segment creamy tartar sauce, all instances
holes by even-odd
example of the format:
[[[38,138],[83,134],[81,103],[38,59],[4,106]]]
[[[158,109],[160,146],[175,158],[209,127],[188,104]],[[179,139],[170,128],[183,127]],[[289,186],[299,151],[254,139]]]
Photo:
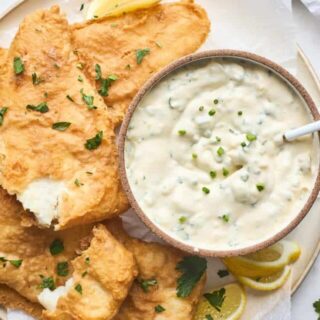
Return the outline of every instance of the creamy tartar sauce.
[[[176,239],[199,248],[219,250],[226,250],[249,246],[266,239],[280,231],[299,213],[311,192],[317,172],[318,162],[317,144],[314,138],[310,135],[289,143],[283,143],[282,135],[284,131],[309,123],[312,118],[303,101],[287,83],[274,73],[254,63],[226,58],[194,63],[177,71],[159,82],[141,102],[134,113],[129,125],[125,145],[125,163],[130,187],[140,207],[158,227]]]

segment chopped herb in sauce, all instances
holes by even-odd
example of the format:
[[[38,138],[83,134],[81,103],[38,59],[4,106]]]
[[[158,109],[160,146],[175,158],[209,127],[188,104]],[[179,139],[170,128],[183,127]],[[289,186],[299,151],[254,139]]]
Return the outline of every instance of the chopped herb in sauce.
[[[131,65],[129,64],[127,64],[125,68],[125,69],[130,70],[131,69]]]
[[[65,261],[57,263],[56,270],[57,275],[65,277],[66,276],[69,274],[69,266],[67,261]]]
[[[83,279],[88,273],[88,271],[84,271],[81,276],[82,276]]]
[[[318,315],[318,320],[320,320],[320,299],[319,299],[313,303],[314,310]]]
[[[42,283],[40,284],[40,288],[44,289],[47,288],[52,291],[56,288],[55,282],[53,278],[51,277],[45,277],[41,275]]]
[[[38,85],[42,82],[44,81],[35,73],[32,73],[32,82],[34,85]]]
[[[237,115],[238,113],[238,116],[242,116],[243,114],[243,112],[242,111],[238,111]]]
[[[222,306],[225,299],[225,295],[226,291],[225,288],[221,288],[220,290],[214,291],[212,293],[208,293],[204,294],[204,296],[213,307],[219,312],[221,311]]]
[[[13,61],[13,65],[14,71],[16,75],[19,75],[23,73],[25,69],[24,64],[21,58],[19,57],[15,57]]]
[[[74,100],[70,95],[66,95],[66,98],[72,102],[74,102]]]
[[[213,102],[214,104],[218,104],[219,102],[219,100],[218,99],[214,99]]]
[[[82,11],[84,8],[84,3],[82,3],[80,7],[80,11]]]
[[[216,137],[216,142],[219,143],[221,142],[221,138],[217,136]]]
[[[28,110],[36,111],[42,113],[47,113],[49,110],[47,103],[48,102],[43,102],[38,105],[27,105],[26,108]]]
[[[255,135],[251,133],[247,133],[246,136],[247,140],[250,142],[255,141],[257,139],[256,135]]]
[[[138,281],[140,285],[140,286],[145,293],[148,293],[149,291],[149,287],[152,287],[157,285],[158,284],[156,279],[152,278],[154,279],[143,280],[145,279],[139,279]]]
[[[246,142],[241,142],[241,147],[246,147]]]
[[[198,157],[199,156],[195,153],[192,153],[192,159],[196,160]]]
[[[230,217],[229,214],[224,214],[218,218],[222,219],[224,222],[228,223],[230,221]]]
[[[202,189],[203,193],[208,194],[210,193],[210,189],[206,187],[203,187]]]
[[[52,129],[59,131],[64,131],[70,127],[71,123],[69,122],[57,122],[52,125]]]
[[[150,49],[148,48],[144,48],[146,49],[140,49],[136,50],[136,61],[139,66],[141,64],[143,60],[146,55],[150,54]]]
[[[98,91],[101,96],[108,96],[109,90],[110,87],[113,82],[118,79],[116,75],[111,75],[107,77],[109,78],[102,79],[101,82],[101,86],[99,90]]]
[[[229,271],[225,269],[221,269],[220,271],[219,269],[217,273],[220,278],[221,278],[225,277],[229,275]]]
[[[217,151],[218,156],[222,157],[221,156],[225,153],[225,150],[220,146]]]
[[[96,80],[100,80],[102,79],[102,75],[101,66],[98,64],[96,64],[95,67],[96,76],[95,78]]]
[[[188,297],[191,293],[193,289],[200,280],[207,268],[207,262],[204,258],[196,256],[187,256],[177,263],[176,270],[182,273],[180,277],[178,278],[177,283],[176,293],[178,297]]]
[[[74,288],[80,295],[82,295],[82,291],[83,292],[81,284],[77,284]]]
[[[205,320],[214,320],[210,314],[206,314],[208,315],[205,315]]]
[[[82,96],[82,100],[84,101],[87,106],[88,109],[90,110],[97,109],[96,105],[95,107],[94,104],[94,97],[89,95],[86,95],[83,90],[82,88],[80,91],[80,92]]]
[[[90,257],[86,257],[85,259],[85,263],[86,265],[90,265]]]
[[[154,309],[156,313],[161,313],[165,311],[166,310],[163,306],[159,305],[157,305]]]
[[[7,107],[4,107],[0,108],[0,126],[1,126],[3,125],[4,117],[6,113],[8,110],[8,108]]]
[[[80,82],[83,82],[83,77],[80,75],[79,75],[77,80]]]
[[[179,219],[179,223],[182,224],[184,224],[187,220],[188,219],[184,216],[181,216]]]
[[[213,171],[209,171],[211,172],[209,173],[211,178],[213,179],[216,178],[217,174],[215,170],[211,170]]]
[[[99,131],[93,138],[87,140],[85,144],[85,148],[89,150],[93,150],[98,148],[101,145],[103,137],[103,131]]]
[[[186,134],[186,130],[179,130],[178,133],[180,136],[184,136]]]
[[[15,267],[18,268],[20,267],[23,261],[22,259],[19,259],[15,260],[9,260],[9,263]]]
[[[213,109],[211,109],[208,113],[209,116],[211,116],[215,115],[216,111]]]
[[[78,187],[85,185],[78,180],[80,179],[76,179],[74,182],[74,184]]]
[[[265,185],[260,183],[256,185],[257,190],[260,192],[261,192],[265,189]]]
[[[227,168],[223,168],[223,171],[222,172],[224,177],[228,176],[229,174],[229,170]]]
[[[204,110],[204,106],[200,106],[199,108],[199,112],[200,110],[201,112]]]
[[[56,239],[51,243],[50,248],[50,252],[52,256],[58,255],[59,254],[64,251],[64,247],[63,243],[60,239]]]

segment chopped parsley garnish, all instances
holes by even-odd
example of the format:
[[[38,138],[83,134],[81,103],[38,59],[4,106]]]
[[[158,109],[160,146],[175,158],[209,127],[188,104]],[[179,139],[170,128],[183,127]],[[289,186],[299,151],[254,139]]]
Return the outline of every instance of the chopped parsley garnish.
[[[203,193],[208,194],[210,193],[210,189],[206,187],[203,187],[202,189]]]
[[[219,100],[218,99],[214,99],[213,102],[214,104],[218,104],[219,102]]]
[[[184,136],[186,134],[186,130],[179,130],[178,133],[180,136]]]
[[[86,276],[88,273],[88,271],[84,271],[81,276],[82,276],[82,278]]]
[[[81,70],[84,68],[84,63],[80,62],[76,64],[76,67]]]
[[[59,254],[64,251],[64,247],[63,243],[60,239],[56,239],[51,243],[50,247],[50,251],[51,255],[53,255],[54,256]]]
[[[69,122],[57,122],[52,125],[52,129],[59,131],[64,131],[72,124]]]
[[[157,305],[154,309],[156,313],[161,313],[165,311],[166,310],[163,306],[159,305]]]
[[[42,283],[40,284],[40,288],[44,289],[47,288],[52,291],[56,288],[55,282],[53,278],[51,277],[47,277],[47,278],[43,276],[39,276],[42,278]]]
[[[214,291],[212,293],[208,293],[204,294],[204,296],[213,307],[219,312],[221,311],[222,306],[225,299],[225,292],[226,292],[225,288],[221,288],[220,290]]]
[[[320,320],[320,299],[319,299],[313,303],[313,306],[315,311],[319,316],[318,315],[318,320]]]
[[[216,137],[216,141],[217,143],[221,142],[221,138],[217,136]]]
[[[217,151],[218,156],[220,156],[220,157],[225,153],[224,149],[220,146]]]
[[[220,278],[221,278],[225,277],[229,275],[229,271],[225,269],[223,270],[218,270],[218,272],[217,273]]]
[[[101,86],[99,90],[98,91],[101,96],[108,96],[110,85],[111,87],[112,82],[113,82],[118,79],[116,75],[111,75],[107,77],[109,78],[101,79]]]
[[[181,216],[179,219],[179,223],[182,224],[184,224],[187,220],[188,219],[184,216]]]
[[[89,110],[96,109],[98,108],[93,104],[94,102],[94,97],[89,95],[86,95],[83,90],[82,88],[80,91],[80,92],[82,96],[82,100],[86,103],[87,107]]]
[[[125,68],[125,69],[130,70],[131,69],[131,65],[129,64],[127,64]]]
[[[200,106],[199,109],[199,111],[203,111],[204,110],[204,106]]]
[[[49,109],[47,105],[47,102],[43,102],[38,105],[27,105],[26,108],[28,110],[36,111],[41,113],[45,113],[49,111]]]
[[[15,267],[18,268],[20,267],[23,261],[24,260],[21,259],[17,260],[9,260],[9,263]]]
[[[247,140],[250,142],[255,141],[257,139],[256,135],[255,135],[251,133],[247,133],[246,136]]]
[[[224,214],[218,218],[222,219],[224,222],[228,223],[230,221],[230,217],[229,214]]]
[[[103,137],[103,131],[99,131],[93,138],[87,140],[85,144],[85,148],[89,150],[93,150],[98,148],[101,145]]]
[[[214,320],[210,314],[206,314],[208,315],[205,315],[205,319],[208,320]]]
[[[41,83],[42,82],[44,81],[39,77],[38,76],[36,73],[32,73],[32,83],[35,85],[37,85]]]
[[[261,184],[257,184],[256,187],[259,192],[261,192],[265,189],[265,185],[260,183]]]
[[[64,276],[63,277],[68,275],[69,271],[69,266],[67,261],[65,261],[57,263],[56,269],[56,273],[60,276]]]
[[[177,263],[176,269],[183,274],[178,278],[177,283],[176,293],[178,297],[188,297],[191,293],[193,289],[196,285],[203,275],[207,268],[207,262],[204,258],[196,256],[187,256]]]
[[[102,79],[102,75],[101,66],[98,64],[96,64],[95,67],[96,76],[95,78],[96,80],[100,80]]]
[[[74,182],[74,184],[78,187],[85,185],[78,180],[80,179],[76,179]]]
[[[211,116],[215,115],[216,111],[213,109],[211,109],[208,113],[209,116]]]
[[[78,81],[81,82],[83,82],[83,80],[82,76],[79,75],[78,77]]]
[[[242,148],[246,147],[246,142],[241,142],[241,147],[244,147]]]
[[[157,280],[155,279],[147,279],[149,280],[140,279],[139,281],[138,279],[140,286],[145,293],[149,292],[149,287],[152,287],[157,285]]]
[[[85,263],[86,265],[90,265],[90,257],[86,257],[85,259]]]
[[[198,158],[198,155],[196,153],[192,153],[192,159],[194,159],[194,160]]]
[[[242,111],[238,111],[237,115],[238,113],[238,116],[242,116],[243,114],[243,112]]]
[[[24,66],[22,59],[19,57],[15,57],[13,62],[13,66],[15,74],[18,75],[23,73],[25,69]]]
[[[80,11],[82,11],[84,8],[84,3],[82,3],[80,7]]]
[[[217,174],[216,171],[212,170],[211,172],[210,170],[210,176],[212,179],[216,178]]]
[[[146,55],[150,54],[150,49],[148,48],[144,48],[146,49],[140,49],[136,50],[136,60],[138,65],[140,65],[141,64],[143,60]]]
[[[72,102],[74,102],[74,100],[70,95],[66,95],[66,98]]]
[[[81,295],[82,295],[82,288],[81,284],[77,284],[74,289]]]
[[[228,176],[229,174],[229,170],[227,168],[223,168],[223,171],[222,172],[224,177]]]
[[[0,126],[2,126],[4,119],[4,117],[5,115],[8,110],[8,108],[6,107],[2,107],[0,110]]]

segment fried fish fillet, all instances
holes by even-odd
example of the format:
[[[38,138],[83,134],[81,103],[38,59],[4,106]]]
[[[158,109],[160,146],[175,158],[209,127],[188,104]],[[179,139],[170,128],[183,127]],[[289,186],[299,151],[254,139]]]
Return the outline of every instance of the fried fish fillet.
[[[114,121],[118,123],[122,120],[127,109],[132,99],[143,84],[156,72],[174,60],[197,50],[204,42],[210,30],[210,22],[205,11],[199,6],[190,1],[177,2],[179,3],[160,4],[150,8],[133,12],[117,17],[107,17],[74,25],[72,33],[72,41],[81,61],[85,63],[85,72],[99,90],[102,84],[101,80],[95,81],[95,65],[99,64],[102,71],[102,77],[107,80],[110,75],[116,75],[118,79],[111,84],[108,94],[104,98],[108,107],[112,112]],[[145,57],[140,62],[141,55]]]
[[[99,225],[92,230],[92,226],[88,225],[58,232],[38,229],[34,227],[26,228],[19,223],[19,217],[23,209],[15,199],[0,188],[0,227],[1,233],[0,242],[1,254],[0,283],[4,284],[13,289],[33,303],[41,303],[50,310],[43,312],[43,319],[105,319],[111,319],[115,315],[126,296],[137,273],[136,265],[133,255],[118,241],[109,233],[105,226]],[[20,304],[22,308],[29,310],[34,305],[27,307],[24,302]],[[0,299],[0,303],[7,305],[6,301]]]
[[[44,226],[50,226],[53,220],[57,230],[114,216],[126,210],[129,204],[122,190],[118,173],[118,163],[113,122],[102,98],[90,84],[79,67],[77,57],[73,52],[68,24],[64,16],[60,14],[58,6],[46,11],[37,11],[24,19],[14,40],[5,57],[5,62],[0,68],[0,110],[6,109],[0,129],[0,185],[11,194],[15,194],[25,207],[34,213],[39,223]]]
[[[176,292],[177,280],[181,274],[176,269],[177,263],[182,260],[185,255],[183,252],[167,246],[156,243],[149,243],[129,237],[123,230],[120,222],[114,219],[113,221],[106,223],[109,229],[125,246],[129,250],[133,253],[137,262],[139,274],[138,279],[134,283],[127,298],[120,309],[114,320],[192,320],[198,302],[205,284],[206,277],[204,274],[188,298],[178,298]],[[142,281],[151,279],[156,280],[156,285],[150,287],[146,292],[141,284]],[[159,314],[155,309],[158,305],[166,309]]]

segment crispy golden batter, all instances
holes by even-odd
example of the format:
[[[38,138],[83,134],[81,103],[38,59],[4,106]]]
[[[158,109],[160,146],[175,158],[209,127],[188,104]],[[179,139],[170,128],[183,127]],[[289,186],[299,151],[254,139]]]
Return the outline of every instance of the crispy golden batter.
[[[57,229],[96,221],[116,215],[127,209],[128,204],[120,184],[113,123],[102,99],[77,67],[78,61],[71,46],[68,22],[59,12],[58,6],[46,11],[38,11],[25,18],[6,56],[6,62],[0,69],[0,106],[8,107],[3,124],[0,128],[0,184],[11,194],[19,194],[26,190],[27,186],[38,179],[51,179],[48,181],[62,181],[67,191],[61,193],[58,203],[58,220]],[[87,140],[95,136],[99,131],[103,131],[103,142],[96,150],[87,150],[84,145]],[[21,57],[25,68],[23,74],[15,75],[13,67],[14,57]],[[50,112],[42,113],[26,109],[27,105],[37,105],[46,101]],[[80,93],[82,89],[84,94],[92,96],[97,109],[89,110]],[[51,129],[54,122],[71,122],[71,126],[63,132]],[[32,81],[33,72],[42,80],[37,86]],[[37,203],[45,196],[51,196],[40,191]],[[68,94],[74,101],[67,99]],[[82,82],[78,81],[80,75]]]
[[[140,88],[150,76],[174,60],[197,50],[205,40],[209,32],[210,22],[204,10],[199,6],[188,1],[183,2],[159,5],[143,10],[128,13],[119,17],[105,18],[74,25],[72,34],[73,44],[78,52],[80,59],[85,63],[87,76],[94,81],[95,77],[95,64],[100,64],[104,78],[113,73],[119,77],[110,87],[109,94],[104,100],[112,111],[113,117],[118,123],[122,120],[130,102]],[[146,55],[141,64],[137,65],[136,56],[136,50],[146,48],[150,49],[150,54]],[[100,88],[100,81],[95,84]]]
[[[177,279],[181,275],[176,269],[176,265],[186,255],[182,252],[170,247],[155,243],[147,243],[140,240],[128,237],[124,232],[120,223],[115,220],[107,224],[110,231],[133,253],[138,265],[139,274],[138,279],[157,279],[157,285],[150,288],[146,294],[137,280],[135,281],[130,291],[128,296],[114,320],[153,320],[157,319],[166,320],[192,320],[195,309],[201,295],[205,282],[206,277],[204,275],[188,298],[179,298],[176,294]],[[161,313],[157,313],[154,308],[158,305],[164,307],[165,311]]]
[[[106,320],[113,319],[123,301],[126,297],[133,280],[137,273],[135,267],[133,255],[126,250],[118,241],[114,239],[104,226],[100,225],[93,230],[94,236],[88,249],[83,252],[81,256],[75,259],[72,263],[74,269],[73,276],[75,284],[74,288],[69,289],[67,295],[60,298],[55,312],[44,311],[43,319],[94,320]],[[79,285],[81,286],[82,294],[74,289]],[[84,277],[84,272],[88,272]]]

